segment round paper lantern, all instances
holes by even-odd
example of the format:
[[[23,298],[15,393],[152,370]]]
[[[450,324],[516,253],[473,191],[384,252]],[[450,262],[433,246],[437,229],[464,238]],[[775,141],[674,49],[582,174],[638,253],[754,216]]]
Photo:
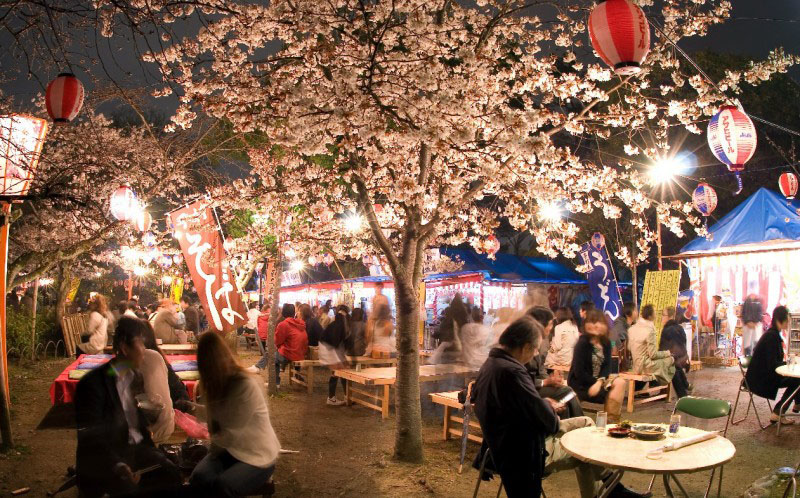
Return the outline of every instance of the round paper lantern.
[[[309,256],[311,257],[308,257],[308,262],[310,266],[315,266],[317,263],[318,262],[317,257],[313,256]]]
[[[697,211],[701,213],[703,216],[708,217],[715,209],[717,205],[717,195],[714,189],[706,183],[700,183],[693,192],[692,199],[693,205]]]
[[[334,258],[330,253],[326,253],[323,257],[323,263],[328,266],[331,266],[334,262]]]
[[[82,84],[78,78],[72,73],[61,73],[53,80],[48,85],[46,89],[46,106],[49,116],[53,119],[56,124],[66,124],[73,120],[79,113],[83,104],[84,94],[84,89]]]
[[[157,240],[155,235],[151,232],[147,232],[143,235],[142,239],[143,245],[148,248],[151,248],[155,246]]]
[[[131,187],[122,185],[115,190],[110,199],[110,210],[112,215],[119,221],[130,221],[137,215],[140,210],[140,206],[137,198]]]
[[[151,227],[152,223],[152,216],[145,210],[140,210],[135,217],[134,225],[139,231],[146,232]]]
[[[740,174],[744,169],[744,165],[754,154],[757,143],[757,137],[755,128],[749,117],[735,106],[724,106],[710,120],[707,131],[708,143],[715,157],[721,162],[727,165],[729,170],[736,175],[738,186],[737,194],[742,190],[742,182]]]
[[[593,247],[597,250],[601,250],[605,245],[605,239],[602,233],[596,232],[592,235],[590,243],[592,247]]]
[[[497,238],[493,235],[488,237],[485,243],[485,249],[488,254],[493,255],[497,253],[500,249],[501,244]]]
[[[150,252],[146,252],[144,253],[143,253],[141,258],[143,263],[146,265],[148,265],[154,260],[153,256]]]
[[[650,30],[648,22],[642,9],[628,0],[601,0],[590,14],[588,25],[591,42],[596,52],[603,61],[614,69],[617,74],[624,75],[637,74],[641,69],[641,65],[650,50]]]
[[[798,178],[794,173],[788,172],[782,174],[779,178],[779,186],[781,193],[785,196],[787,200],[791,200],[795,198],[798,190]]]
[[[160,264],[163,268],[167,268],[171,266],[173,262],[172,257],[169,255],[163,255],[161,259]]]
[[[175,265],[179,265],[180,264],[182,260],[182,256],[180,254],[176,254],[172,256],[172,260]]]

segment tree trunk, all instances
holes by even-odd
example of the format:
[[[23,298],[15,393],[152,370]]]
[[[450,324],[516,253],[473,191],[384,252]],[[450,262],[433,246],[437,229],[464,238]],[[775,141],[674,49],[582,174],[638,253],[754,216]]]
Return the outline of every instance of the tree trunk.
[[[419,372],[419,352],[418,339],[419,317],[418,290],[420,283],[417,279],[394,275],[395,302],[397,313],[397,340],[398,360],[395,387],[395,405],[396,421],[395,458],[401,461],[418,463],[423,461]],[[406,273],[413,275],[417,274],[409,267]]]
[[[266,367],[268,376],[268,392],[271,396],[277,394],[277,378],[274,365],[276,349],[274,338],[280,312],[278,308],[280,298],[281,278],[282,256],[281,250],[278,249],[274,264],[274,272],[271,291],[269,296],[270,316],[266,341],[267,345],[266,349],[267,363]]]
[[[64,261],[58,264],[57,300],[56,301],[56,317],[57,327],[61,327],[62,322],[65,312],[66,301],[71,285],[72,278],[70,268],[70,262]]]
[[[36,342],[36,321],[37,315],[38,295],[39,283],[40,279],[36,278],[34,286],[33,299],[31,314],[31,339],[32,337],[31,346],[31,360],[35,362]]]
[[[634,243],[632,252],[631,261],[632,280],[633,294],[633,302],[634,308],[638,310],[638,285],[637,264],[636,264],[638,256],[636,252],[637,249]]]

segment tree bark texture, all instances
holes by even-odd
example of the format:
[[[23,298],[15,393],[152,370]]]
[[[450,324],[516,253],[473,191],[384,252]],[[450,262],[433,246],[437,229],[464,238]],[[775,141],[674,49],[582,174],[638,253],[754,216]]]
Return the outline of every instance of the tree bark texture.
[[[58,266],[57,296],[56,305],[56,318],[57,326],[60,327],[66,310],[66,301],[71,285],[72,277],[70,269],[70,262],[66,261],[62,261]]]
[[[419,373],[419,353],[418,338],[419,316],[418,295],[419,281],[395,276],[394,287],[397,316],[396,336],[398,355],[395,388],[396,435],[394,455],[396,459],[408,462],[421,462],[423,458],[421,426],[421,415]],[[410,274],[416,273],[410,270]]]

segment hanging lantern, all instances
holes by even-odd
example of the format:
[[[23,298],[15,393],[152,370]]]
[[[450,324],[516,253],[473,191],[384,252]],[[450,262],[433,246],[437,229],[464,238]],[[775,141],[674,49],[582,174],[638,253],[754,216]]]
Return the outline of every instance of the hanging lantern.
[[[172,257],[169,255],[163,255],[161,259],[160,264],[165,269],[171,266],[173,262]]]
[[[69,73],[62,73],[49,83],[46,89],[46,106],[49,116],[53,119],[56,124],[65,124],[71,122],[79,113],[83,104],[84,94],[84,89],[82,84],[78,78],[73,74]]]
[[[182,256],[180,254],[176,254],[172,256],[172,260],[175,265],[180,265],[182,260]]]
[[[628,0],[601,0],[591,13],[589,17],[588,27],[592,45],[600,58],[620,75],[630,75],[640,72],[642,63],[648,54],[650,47],[650,30],[648,22],[642,9]]]
[[[140,231],[145,232],[150,229],[153,220],[151,215],[145,210],[140,210],[136,215],[134,219],[134,226]]]
[[[112,215],[119,221],[130,221],[138,214],[140,207],[138,200],[134,192],[129,186],[123,185],[115,190],[110,199],[110,210]]]
[[[334,262],[334,258],[330,253],[326,253],[323,258],[323,263],[330,267]]]
[[[235,242],[233,238],[229,236],[228,235],[223,242],[223,248],[224,248],[226,252],[232,252],[235,248]]]
[[[311,256],[308,258],[308,262],[310,266],[315,266],[317,263],[318,262],[316,257],[315,256]]]
[[[382,204],[374,204],[373,207],[373,209],[376,214],[380,214],[383,210],[384,209]]]
[[[486,251],[490,256],[494,256],[500,249],[500,243],[498,239],[493,235],[489,236],[484,245]]]
[[[142,239],[143,245],[148,248],[151,248],[155,246],[156,240],[156,236],[151,232],[147,232],[143,235]]]
[[[151,252],[146,252],[142,254],[141,258],[144,265],[149,265],[154,259]]]
[[[781,192],[789,201],[794,199],[797,193],[798,189],[798,178],[794,173],[788,172],[782,174],[779,178],[779,187]]]
[[[738,186],[736,194],[740,193],[743,187],[741,173],[744,169],[744,165],[754,154],[757,143],[757,137],[755,128],[750,118],[745,113],[735,106],[724,106],[710,120],[707,131],[708,143],[715,157],[721,162],[727,165],[728,169],[735,174]]]
[[[708,217],[715,209],[717,205],[717,195],[714,189],[706,183],[700,183],[693,192],[692,199],[693,205],[697,211],[701,213],[704,217]]]

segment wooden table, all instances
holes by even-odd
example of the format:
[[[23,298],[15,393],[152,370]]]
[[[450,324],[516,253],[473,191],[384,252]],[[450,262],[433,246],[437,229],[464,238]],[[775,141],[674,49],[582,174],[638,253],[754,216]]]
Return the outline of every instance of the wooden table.
[[[444,415],[443,440],[449,440],[451,435],[458,437],[463,436],[463,416],[454,415],[453,413],[463,409],[463,404],[459,402],[458,397],[459,391],[432,393],[429,394],[433,403],[444,405]],[[480,431],[480,426],[473,416],[469,422],[469,427]],[[483,437],[468,433],[468,439],[481,444]]]
[[[314,360],[302,360],[289,363],[287,367],[289,371],[289,382],[290,386],[294,383],[306,387],[308,394],[313,394],[314,378],[314,368],[323,367],[328,367],[318,359]],[[374,358],[370,356],[347,356],[348,362],[354,366],[360,365],[361,366],[395,366],[397,362],[397,358]]]
[[[779,407],[778,412],[780,414],[786,412],[783,416],[779,416],[777,424],[776,434],[779,434],[781,426],[781,421],[784,416],[800,416],[800,414],[795,414],[788,410],[789,405],[793,402],[793,399],[800,389],[800,385],[794,390],[794,391],[791,397],[787,398],[787,401],[783,405]],[[790,367],[789,365],[783,365],[776,368],[776,373],[784,377],[796,378],[800,378],[800,365],[794,365]]]
[[[394,384],[396,379],[396,367],[357,369],[343,369],[334,371],[334,375],[350,381],[347,386],[346,400],[348,405],[355,403],[380,412],[383,420],[389,417],[390,397],[390,386]],[[439,364],[435,365],[423,365],[419,367],[419,383],[440,380],[456,376],[462,376],[466,379],[476,375],[478,370],[459,364]],[[379,388],[377,393],[353,386],[355,384]]]
[[[617,439],[609,437],[604,431],[600,432],[594,427],[586,427],[568,432],[561,437],[560,442],[563,449],[578,460],[615,470],[612,477],[608,479],[598,494],[598,498],[606,498],[620,480],[625,471],[662,475],[667,496],[674,496],[670,487],[670,479],[674,480],[681,490],[686,493],[675,474],[693,473],[711,469],[729,462],[735,455],[735,446],[727,439],[721,436],[673,451],[663,453],[659,459],[650,459],[646,457],[647,453],[669,442],[670,438],[654,441],[645,441],[632,438]],[[677,439],[689,437],[706,432],[701,430],[689,427],[681,427]]]
[[[197,345],[192,343],[188,343],[184,344],[164,344],[158,345],[165,355],[179,355],[196,354]],[[113,346],[107,346],[103,349],[105,353],[113,353]]]

